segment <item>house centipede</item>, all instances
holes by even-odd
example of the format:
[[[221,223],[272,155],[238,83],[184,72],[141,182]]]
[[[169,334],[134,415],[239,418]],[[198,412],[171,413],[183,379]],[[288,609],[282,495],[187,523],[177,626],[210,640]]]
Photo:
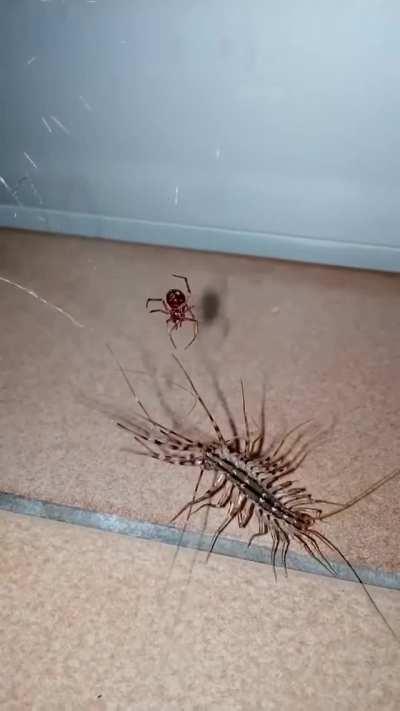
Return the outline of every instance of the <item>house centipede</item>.
[[[371,605],[393,637],[399,642],[397,635],[376,603],[356,569],[338,547],[316,527],[319,523],[350,508],[400,474],[400,468],[383,477],[344,504],[314,498],[304,486],[296,486],[290,475],[300,469],[311,449],[311,443],[306,437],[304,427],[309,421],[302,423],[288,431],[277,441],[265,446],[265,400],[261,404],[260,427],[255,437],[251,434],[246,406],[244,387],[241,380],[242,409],[245,435],[241,435],[222,392],[218,390],[229,422],[231,436],[226,438],[190,375],[178,358],[173,356],[184,375],[197,401],[205,413],[213,431],[213,439],[205,441],[194,439],[153,419],[137,395],[121,365],[117,362],[142,413],[135,419],[117,421],[118,426],[132,435],[143,450],[129,450],[136,454],[151,457],[170,464],[192,466],[200,469],[191,499],[171,518],[171,524],[186,512],[185,528],[191,517],[202,509],[228,509],[225,517],[213,535],[207,558],[210,556],[220,535],[236,520],[239,528],[246,528],[255,517],[259,529],[249,537],[248,546],[258,537],[271,536],[271,561],[276,580],[278,562],[287,575],[287,556],[291,545],[294,540],[331,575],[337,576],[337,572],[322,547],[339,557],[351,572],[356,582],[360,584]],[[201,483],[206,470],[214,474],[213,482],[203,492],[199,493]],[[333,506],[333,510],[324,512],[324,505]]]

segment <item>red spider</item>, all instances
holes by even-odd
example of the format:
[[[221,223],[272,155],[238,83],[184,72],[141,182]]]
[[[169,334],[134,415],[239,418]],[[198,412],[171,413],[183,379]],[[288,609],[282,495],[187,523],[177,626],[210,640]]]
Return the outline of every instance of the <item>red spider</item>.
[[[168,316],[166,323],[172,322],[172,325],[168,332],[170,339],[175,349],[177,347],[172,336],[172,332],[180,327],[186,321],[193,323],[194,334],[192,339],[185,347],[186,350],[194,341],[198,334],[198,321],[195,317],[193,311],[193,306],[189,303],[184,293],[179,289],[170,289],[167,293],[165,299],[157,298],[148,298],[146,302],[146,309],[150,302],[154,301],[163,303],[163,309],[151,309],[150,313],[160,312]],[[191,291],[187,277],[174,274],[172,276],[177,278],[184,279],[188,295],[191,295]],[[191,314],[189,318],[187,314]]]

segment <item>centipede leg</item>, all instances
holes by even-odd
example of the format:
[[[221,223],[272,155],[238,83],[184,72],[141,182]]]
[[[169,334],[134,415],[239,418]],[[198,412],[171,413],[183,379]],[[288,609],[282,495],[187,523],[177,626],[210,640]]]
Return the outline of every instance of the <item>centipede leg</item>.
[[[202,502],[212,498],[212,496],[219,492],[225,484],[226,480],[224,475],[219,475],[216,480],[214,485],[207,490],[204,494],[196,499],[194,498],[182,507],[175,516],[171,519],[170,523],[172,523],[183,513],[189,508]]]
[[[258,520],[259,528],[258,532],[251,535],[248,541],[247,547],[249,548],[255,538],[262,536],[267,535],[268,531],[268,525],[267,521],[263,517],[263,513],[261,509],[256,509],[256,515]]]
[[[261,402],[260,417],[260,432],[253,442],[251,446],[250,451],[251,456],[257,457],[261,457],[262,452],[264,447],[265,437],[265,427],[266,423],[265,412],[265,382],[263,385],[263,394]]]
[[[245,507],[239,514],[238,517],[238,522],[239,528],[245,528],[249,523],[252,517],[254,512],[255,505],[256,504],[252,503],[248,506],[247,512]]]
[[[210,548],[208,552],[206,560],[208,560],[213,550],[218,539],[221,534],[228,526],[240,513],[246,505],[246,498],[244,495],[240,494],[237,501],[235,502],[231,500],[227,517],[223,521],[213,536]],[[234,487],[231,487],[230,492],[231,497]]]
[[[290,545],[290,538],[288,534],[280,524],[277,520],[274,525],[278,530],[283,539],[283,542],[281,548],[281,558],[282,566],[284,569],[285,576],[287,577],[287,569],[286,560]]]
[[[188,512],[186,517],[185,522],[181,531],[179,540],[175,550],[173,559],[171,567],[171,571],[173,569],[186,531],[188,523],[192,513],[192,508],[194,504],[199,487],[204,474],[204,469],[201,469],[193,492],[193,496],[192,500],[187,508]]]
[[[203,504],[193,511],[193,513],[197,513],[199,511],[203,508],[224,508],[227,504],[231,497],[234,489],[234,485],[230,485],[225,492],[222,491],[220,497],[217,502],[213,503],[214,502],[207,502]]]
[[[204,469],[201,469],[200,473],[195,486],[192,499],[187,506],[188,513],[186,517],[184,526],[182,530],[182,537],[186,529],[187,524],[193,512],[192,509],[196,502],[196,495],[198,491],[202,478],[204,474]],[[175,520],[183,511],[183,508],[171,521],[171,522]]]
[[[235,518],[238,512],[234,511],[228,516],[224,520],[217,530],[213,537],[209,551],[208,551],[206,560],[208,560],[213,550],[218,539],[221,534]]]

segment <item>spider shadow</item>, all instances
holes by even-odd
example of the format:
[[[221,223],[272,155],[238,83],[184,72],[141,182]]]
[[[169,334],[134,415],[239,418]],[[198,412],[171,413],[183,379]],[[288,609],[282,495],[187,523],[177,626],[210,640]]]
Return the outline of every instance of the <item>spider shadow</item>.
[[[207,329],[215,324],[220,324],[223,338],[226,339],[230,331],[230,322],[224,311],[226,284],[222,294],[214,287],[207,287],[201,295],[198,306],[199,314],[199,319],[202,326]]]

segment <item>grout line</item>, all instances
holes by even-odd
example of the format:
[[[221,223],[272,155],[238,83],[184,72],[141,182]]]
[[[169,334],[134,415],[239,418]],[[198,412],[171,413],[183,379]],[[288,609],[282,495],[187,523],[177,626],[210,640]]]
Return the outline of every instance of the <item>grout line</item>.
[[[132,520],[114,515],[96,512],[76,507],[51,503],[36,499],[29,499],[23,496],[0,492],[0,510],[87,527],[141,539],[157,541],[171,545],[192,549],[208,551],[212,540],[212,535],[187,531],[182,535],[182,530],[175,527],[138,520]],[[246,542],[221,536],[214,547],[214,553],[244,560],[271,565],[269,548],[258,545],[248,547]],[[400,590],[400,574],[366,567],[354,567],[365,584],[386,588]],[[287,568],[332,578],[330,574],[311,557],[289,551],[287,558]],[[356,582],[352,573],[343,563],[332,562],[338,579]]]

